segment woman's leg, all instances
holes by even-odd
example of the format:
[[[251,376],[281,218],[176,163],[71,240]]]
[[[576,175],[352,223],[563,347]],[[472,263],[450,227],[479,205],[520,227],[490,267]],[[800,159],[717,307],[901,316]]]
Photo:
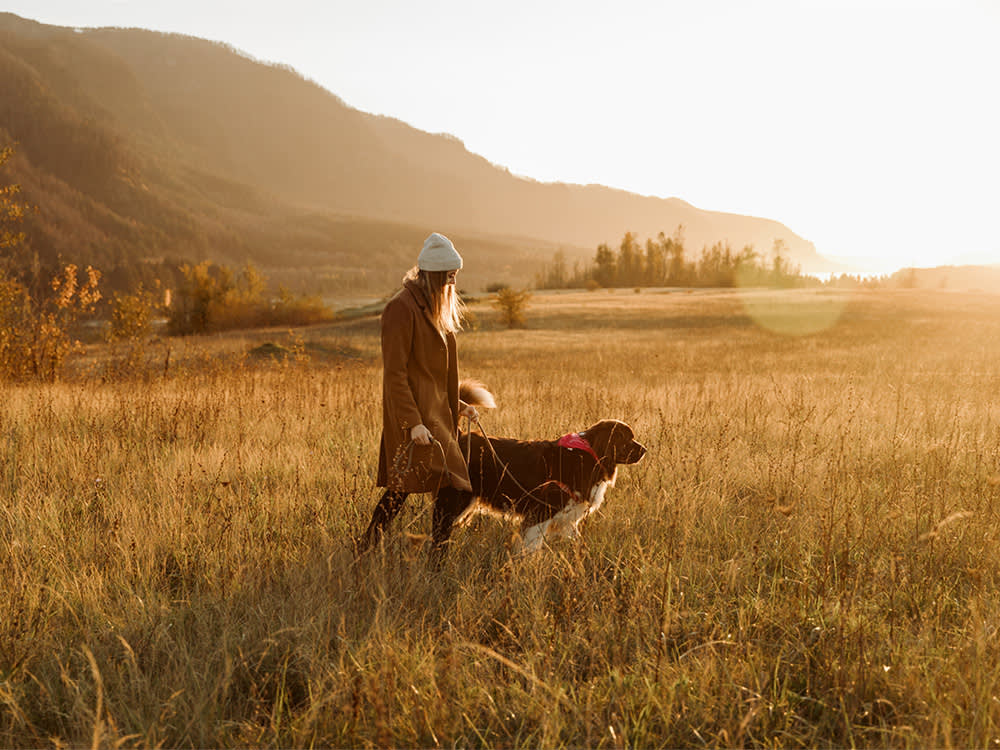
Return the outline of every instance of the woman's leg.
[[[440,488],[435,498],[432,519],[432,559],[440,560],[443,555],[453,527],[455,523],[462,515],[473,501],[473,494],[467,491],[449,487]]]
[[[409,493],[405,492],[386,490],[382,496],[373,512],[372,518],[360,542],[360,550],[364,551],[380,540],[384,529],[395,517],[402,507]]]

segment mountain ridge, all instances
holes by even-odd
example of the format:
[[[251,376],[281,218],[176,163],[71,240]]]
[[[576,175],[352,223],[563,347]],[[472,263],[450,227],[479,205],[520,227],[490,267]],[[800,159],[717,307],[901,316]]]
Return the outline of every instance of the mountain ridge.
[[[350,221],[391,223],[413,248],[425,231],[439,230],[470,239],[474,258],[490,265],[494,275],[535,268],[560,247],[573,259],[588,260],[599,243],[615,244],[628,231],[645,238],[683,226],[689,254],[720,240],[739,248],[750,243],[763,255],[780,238],[791,260],[807,271],[835,270],[812,245],[776,220],[700,209],[679,198],[643,196],[607,186],[541,182],[517,175],[468,150],[456,136],[423,132],[398,119],[354,110],[338,96],[286,66],[262,62],[223,43],[138,29],[68,29],[0,13],[0,134],[19,143],[18,173],[28,194],[46,213],[37,244],[49,252],[66,254],[71,247],[58,220],[75,209],[96,227],[87,247],[95,251],[103,236],[119,259],[169,254],[200,257],[214,254],[223,260],[247,257],[278,265],[283,254],[302,266],[366,266],[373,249],[335,250],[315,227],[298,226],[304,216],[324,227]],[[404,248],[377,247],[387,262],[406,261]]]

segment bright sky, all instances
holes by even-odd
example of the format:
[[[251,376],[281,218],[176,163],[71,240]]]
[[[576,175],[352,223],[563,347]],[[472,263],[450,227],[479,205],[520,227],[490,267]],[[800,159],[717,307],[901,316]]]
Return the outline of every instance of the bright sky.
[[[659,0],[507,0],[501,4],[448,0],[283,0],[279,3],[229,0],[8,0],[2,9],[46,23],[67,26],[135,26],[225,41],[259,59],[288,64],[359,110],[393,116],[425,131],[453,133],[472,151],[518,174],[544,181],[604,184],[643,194],[681,198],[701,208],[763,216],[783,222],[828,256],[859,259],[866,270],[893,270],[904,265],[1000,261],[1000,33],[1000,0]]]

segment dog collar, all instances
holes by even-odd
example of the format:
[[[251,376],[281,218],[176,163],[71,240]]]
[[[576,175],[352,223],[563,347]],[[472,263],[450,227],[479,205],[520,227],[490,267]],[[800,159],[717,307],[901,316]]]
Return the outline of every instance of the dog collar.
[[[588,441],[578,433],[573,432],[565,435],[560,438],[557,443],[558,446],[574,450],[581,450],[589,454],[600,464],[600,460]]]

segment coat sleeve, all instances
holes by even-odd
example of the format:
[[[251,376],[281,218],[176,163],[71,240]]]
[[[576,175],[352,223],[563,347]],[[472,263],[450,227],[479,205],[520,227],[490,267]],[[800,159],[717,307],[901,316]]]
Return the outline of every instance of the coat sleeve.
[[[408,430],[423,422],[408,380],[408,363],[411,353],[415,324],[413,312],[403,303],[389,303],[384,310],[382,318],[382,349],[384,372],[384,396],[386,400],[386,407],[396,422],[395,427]]]

